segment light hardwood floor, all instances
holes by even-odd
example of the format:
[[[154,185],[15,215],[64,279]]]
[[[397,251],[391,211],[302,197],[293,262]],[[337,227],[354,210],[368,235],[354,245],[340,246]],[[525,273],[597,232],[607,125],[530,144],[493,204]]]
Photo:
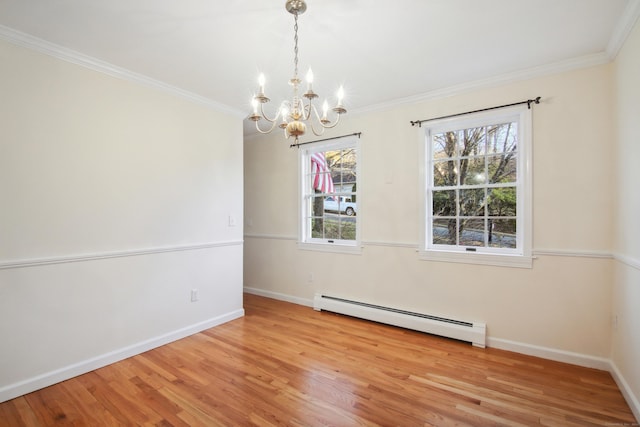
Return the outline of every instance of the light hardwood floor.
[[[245,298],[245,317],[106,367],[10,401],[0,404],[0,426],[38,426],[61,425],[88,426],[115,425],[200,426],[283,426],[378,426],[497,426],[595,426],[632,425],[636,421],[609,373],[545,360],[494,349],[478,349],[468,344],[325,312],[315,312],[310,308],[247,294]]]

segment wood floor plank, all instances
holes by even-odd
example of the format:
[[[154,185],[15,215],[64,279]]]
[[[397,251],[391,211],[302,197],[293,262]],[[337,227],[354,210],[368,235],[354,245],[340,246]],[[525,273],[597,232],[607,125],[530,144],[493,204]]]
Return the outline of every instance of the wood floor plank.
[[[38,427],[43,425],[38,419],[34,411],[33,411],[24,397],[19,397],[8,402],[0,404],[0,424],[11,426],[27,426]]]
[[[81,383],[75,379],[62,382],[58,385],[62,388],[68,397],[66,405],[61,408],[70,419],[71,424],[77,423],[91,425],[100,425],[117,426],[119,423],[95,398]],[[75,410],[76,416],[69,415]]]
[[[310,308],[252,295],[245,295],[245,317],[64,382],[0,404],[0,427],[65,425],[88,426],[153,425],[162,427],[203,426],[442,426],[549,426],[630,425],[637,422],[609,373],[489,348],[479,349],[469,344],[326,312],[316,312]]]

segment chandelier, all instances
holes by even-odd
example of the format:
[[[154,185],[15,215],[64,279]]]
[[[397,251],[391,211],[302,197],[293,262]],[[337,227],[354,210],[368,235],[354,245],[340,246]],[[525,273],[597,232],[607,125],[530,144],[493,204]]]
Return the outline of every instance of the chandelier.
[[[257,131],[264,134],[272,132],[276,126],[284,130],[285,138],[294,137],[296,145],[299,137],[305,134],[308,122],[313,133],[318,136],[323,135],[325,128],[333,128],[338,124],[341,115],[347,112],[342,104],[344,93],[342,86],[338,89],[336,106],[331,109],[335,114],[335,120],[330,120],[327,115],[329,108],[327,101],[325,100],[322,107],[322,116],[318,112],[313,102],[319,96],[312,90],[313,74],[310,68],[306,76],[307,84],[307,91],[300,96],[299,89],[301,82],[298,76],[298,16],[306,11],[307,6],[304,0],[287,0],[285,7],[288,12],[294,15],[294,73],[289,82],[293,89],[293,94],[291,100],[286,100],[282,102],[275,116],[269,117],[264,110],[264,105],[271,100],[264,94],[265,80],[264,74],[260,74],[258,81],[259,85],[259,93],[252,98],[253,113],[247,118],[255,123]],[[261,129],[258,123],[263,118],[271,125],[266,129]]]

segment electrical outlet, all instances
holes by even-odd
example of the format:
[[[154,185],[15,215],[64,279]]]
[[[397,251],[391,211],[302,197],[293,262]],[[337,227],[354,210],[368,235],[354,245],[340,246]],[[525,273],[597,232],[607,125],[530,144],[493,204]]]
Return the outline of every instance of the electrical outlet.
[[[235,217],[236,216],[230,215],[228,217],[228,223],[229,227],[233,227],[237,226],[237,221]]]
[[[198,289],[192,289],[191,292],[191,302],[195,302],[199,300],[199,296]]]
[[[612,326],[613,330],[617,330],[618,326],[618,317],[617,315],[613,315],[612,318]]]
[[[313,283],[314,279],[314,273],[312,272],[310,272],[308,277],[308,281],[309,283]]]

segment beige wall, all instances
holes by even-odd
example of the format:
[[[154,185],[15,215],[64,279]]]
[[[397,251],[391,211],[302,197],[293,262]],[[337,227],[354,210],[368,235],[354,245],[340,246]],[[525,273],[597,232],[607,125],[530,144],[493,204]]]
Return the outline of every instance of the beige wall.
[[[242,314],[242,226],[229,227],[229,214],[242,223],[242,119],[179,98],[171,94],[113,77],[0,40],[0,306],[0,401]],[[192,288],[199,288],[200,302],[189,302]]]
[[[640,109],[638,105],[640,98],[640,23],[637,22],[633,31],[625,43],[615,62],[615,100],[617,145],[614,175],[616,179],[615,230],[615,252],[616,256],[613,301],[613,315],[617,322],[613,332],[612,349],[612,360],[628,384],[628,399],[634,400],[636,418],[640,419],[640,253],[640,191],[638,187],[640,180]]]
[[[389,109],[385,111],[348,116],[334,135],[362,132],[362,175],[358,184],[364,247],[362,255],[331,254],[299,250],[296,246],[297,218],[297,153],[279,134],[245,139],[245,288],[308,303],[316,291],[404,309],[488,323],[489,346],[543,348],[567,354],[576,354],[599,360],[610,356],[612,215],[612,65],[603,65]],[[410,121],[519,101],[541,95],[543,101],[533,109],[533,210],[534,250],[537,255],[532,269],[495,267],[420,261],[415,250],[419,240],[419,178],[418,147],[423,130],[410,126]]]

